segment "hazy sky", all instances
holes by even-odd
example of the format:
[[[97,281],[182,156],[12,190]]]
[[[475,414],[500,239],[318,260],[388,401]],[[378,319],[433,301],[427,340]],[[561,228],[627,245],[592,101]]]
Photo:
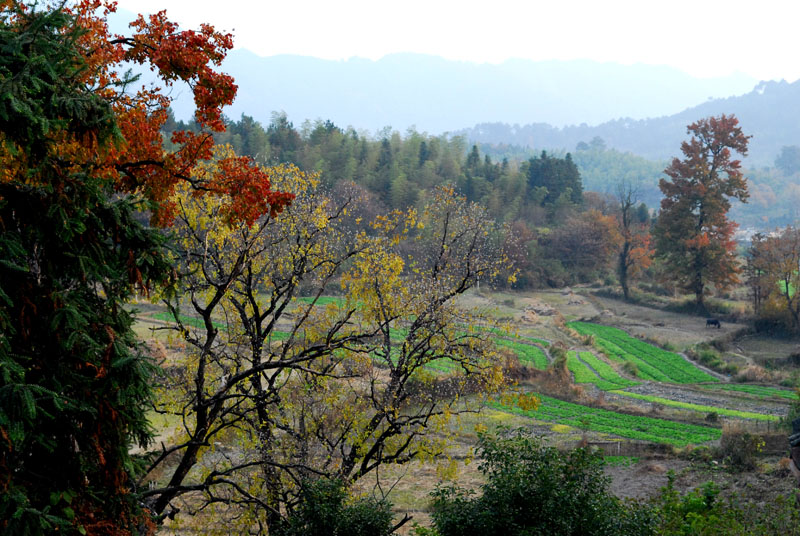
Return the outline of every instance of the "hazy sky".
[[[790,82],[800,78],[800,0],[515,0],[474,1],[470,0],[282,0],[276,1],[232,0],[119,0],[120,7],[135,12],[151,12],[166,8],[170,18],[192,29],[204,21],[234,34],[236,47],[246,48],[262,56],[296,54],[343,60],[353,56],[377,59],[392,52],[416,52],[442,56],[449,59],[497,63],[513,57],[540,60],[589,59],[627,64],[640,63],[672,65],[695,76],[720,76],[739,71],[759,79],[786,79]]]

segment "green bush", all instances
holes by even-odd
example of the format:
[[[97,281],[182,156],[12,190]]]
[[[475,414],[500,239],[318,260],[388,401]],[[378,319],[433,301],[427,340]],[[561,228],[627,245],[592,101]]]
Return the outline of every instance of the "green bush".
[[[611,494],[608,488],[609,479],[603,475],[601,456],[586,449],[577,449],[565,452],[544,445],[523,431],[518,431],[506,438],[482,435],[479,440],[479,450],[483,460],[480,467],[487,480],[478,496],[473,491],[452,487],[439,488],[435,491],[432,514],[435,530],[442,536],[473,535],[491,536],[544,535],[612,535],[617,536],[654,534],[651,510],[639,504],[623,502]]]
[[[391,503],[370,498],[351,500],[345,486],[338,480],[321,479],[305,483],[301,497],[301,504],[278,526],[269,531],[277,536],[387,536],[393,532]]]
[[[652,501],[651,505],[658,519],[657,535],[666,536],[765,536],[769,535],[783,536],[797,533],[800,517],[793,501],[781,496],[767,502],[743,502],[735,495],[723,500],[719,496],[719,488],[711,481],[683,495],[674,489],[674,474],[670,473],[668,483],[659,496]]]
[[[788,412],[787,416],[783,418],[781,422],[784,428],[788,430],[792,430],[792,422],[800,417],[800,388],[795,388],[794,392],[794,396],[790,399],[791,401]]]

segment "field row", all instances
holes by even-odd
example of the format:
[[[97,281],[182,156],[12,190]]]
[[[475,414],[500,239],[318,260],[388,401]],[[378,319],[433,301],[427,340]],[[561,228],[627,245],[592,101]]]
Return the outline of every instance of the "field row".
[[[611,391],[611,393],[662,405],[706,413],[715,413],[721,416],[768,421],[776,421],[781,420],[777,416],[751,412],[723,408],[715,406],[711,406],[682,402],[660,397],[622,391]]]
[[[542,370],[546,369],[548,365],[548,360],[543,350],[537,346],[498,338],[494,342],[499,346],[507,348],[515,352],[521,364],[533,367]]]
[[[796,392],[792,390],[783,389],[772,387],[757,385],[735,384],[717,384],[713,385],[706,385],[703,389],[740,392],[756,396],[763,399],[776,397],[791,400],[797,400],[798,396]]]
[[[717,379],[696,367],[674,352],[670,352],[639,340],[616,328],[583,322],[569,322],[568,326],[583,335],[593,335],[597,346],[611,359],[620,362],[631,362],[635,364],[642,379],[673,383],[687,383],[716,382]]]
[[[719,439],[721,435],[721,429],[643,416],[630,415],[563,401],[545,396],[541,396],[541,406],[535,410],[524,410],[515,406],[507,406],[497,403],[490,403],[491,407],[507,412],[532,418],[538,420],[567,425],[575,428],[610,434],[626,438],[673,445],[681,447],[690,444],[698,444]]]
[[[567,366],[570,372],[573,374],[575,383],[589,383],[593,384],[602,390],[615,390],[637,385],[637,382],[626,379],[620,376],[612,367],[595,356],[591,352],[585,351],[578,353],[574,351],[570,351],[567,355]]]

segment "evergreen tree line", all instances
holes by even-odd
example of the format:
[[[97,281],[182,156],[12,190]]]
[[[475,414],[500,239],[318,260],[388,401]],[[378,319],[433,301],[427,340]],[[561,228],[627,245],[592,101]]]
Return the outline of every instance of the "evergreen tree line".
[[[613,252],[616,234],[611,216],[617,208],[611,194],[584,193],[583,178],[571,153],[553,155],[545,152],[522,159],[517,151],[504,156],[501,150],[471,146],[461,137],[433,136],[410,130],[403,135],[388,128],[373,136],[348,128],[342,128],[329,121],[306,122],[298,129],[283,113],[274,113],[270,124],[265,127],[246,115],[235,121],[227,120],[227,132],[214,135],[216,143],[230,144],[237,153],[251,156],[256,162],[272,165],[290,162],[305,171],[319,172],[322,186],[334,190],[352,181],[367,194],[370,206],[362,207],[368,214],[419,205],[436,186],[451,184],[469,200],[486,207],[490,216],[514,231],[501,240],[511,241],[520,273],[516,286],[520,288],[565,285],[612,277],[614,271]],[[166,134],[175,129],[191,129],[193,125],[170,120],[165,125]],[[641,223],[649,220],[647,207],[641,204],[636,212]],[[590,149],[600,155],[605,150],[595,143]],[[581,244],[579,254],[571,250],[575,244]],[[599,163],[597,169],[608,168],[608,164]],[[614,191],[609,183],[604,190]]]

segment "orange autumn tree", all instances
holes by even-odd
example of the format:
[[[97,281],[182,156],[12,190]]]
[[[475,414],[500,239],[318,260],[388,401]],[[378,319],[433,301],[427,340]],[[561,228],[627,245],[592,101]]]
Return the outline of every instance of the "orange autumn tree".
[[[0,5],[0,201],[0,532],[14,534],[123,534],[152,532],[152,525],[129,478],[135,465],[128,452],[132,444],[146,445],[150,434],[145,409],[150,400],[153,366],[132,330],[133,318],[125,307],[135,293],[170,283],[173,272],[159,231],[142,225],[136,214],[147,209],[154,223],[168,226],[174,213],[173,192],[179,184],[189,184],[194,196],[219,196],[225,223],[247,226],[265,213],[275,214],[291,200],[291,195],[273,191],[267,174],[234,154],[220,162],[216,173],[197,179],[193,169],[211,154],[213,132],[222,130],[221,107],[231,102],[237,89],[230,78],[214,70],[231,46],[231,37],[204,25],[199,32],[181,31],[161,13],[134,21],[130,37],[110,35],[105,20],[114,3],[87,0],[65,7],[1,0]],[[164,151],[161,131],[170,101],[162,89],[141,86],[120,72],[122,61],[151,67],[166,87],[179,80],[188,84],[194,93],[199,133],[179,132],[172,135],[173,151]]]
[[[704,297],[710,284],[719,289],[726,289],[738,281],[739,265],[736,259],[733,235],[737,224],[726,217],[733,198],[746,202],[748,195],[747,182],[741,170],[741,162],[732,157],[733,150],[746,157],[749,136],[744,135],[736,117],[724,115],[702,119],[687,127],[693,138],[682,143],[683,160],[675,158],[664,172],[671,180],[661,180],[659,186],[664,196],[655,230],[657,255],[663,259],[673,279],[684,289],[694,294],[698,310],[705,311]]]

